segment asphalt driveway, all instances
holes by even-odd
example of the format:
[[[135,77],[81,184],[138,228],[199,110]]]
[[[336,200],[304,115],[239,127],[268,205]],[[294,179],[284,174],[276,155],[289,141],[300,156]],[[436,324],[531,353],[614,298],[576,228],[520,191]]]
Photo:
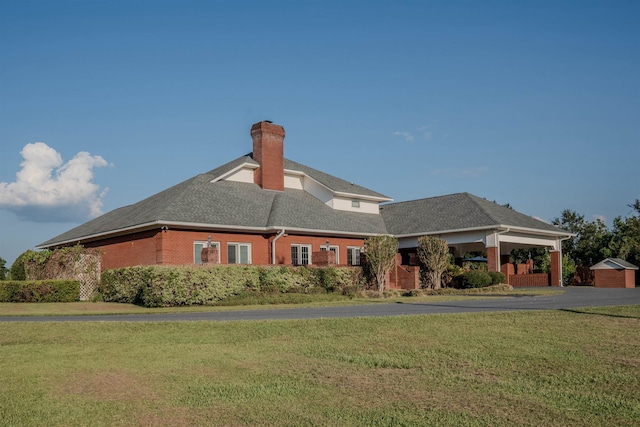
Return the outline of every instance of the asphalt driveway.
[[[190,321],[227,321],[250,320],[303,319],[365,317],[485,312],[570,309],[586,307],[628,305],[640,304],[640,288],[628,289],[606,289],[587,287],[564,287],[564,293],[558,295],[538,296],[497,296],[493,295],[474,299],[426,303],[388,303],[384,302],[355,306],[296,308],[212,312],[118,315],[66,316],[0,316],[2,322],[54,322],[140,321],[155,322]]]

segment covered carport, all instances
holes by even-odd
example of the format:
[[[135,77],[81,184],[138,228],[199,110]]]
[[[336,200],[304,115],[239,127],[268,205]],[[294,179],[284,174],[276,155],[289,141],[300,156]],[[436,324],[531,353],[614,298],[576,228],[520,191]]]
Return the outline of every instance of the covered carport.
[[[502,271],[508,281],[521,286],[562,286],[562,241],[572,236],[572,234],[549,224],[511,209],[467,193],[460,193],[451,195],[394,204],[381,210],[388,228],[398,238],[402,264],[415,264],[419,236],[429,235],[443,239],[448,243],[451,252],[456,259],[462,259],[464,253],[486,251],[488,271]],[[550,253],[550,273],[545,276],[529,276],[527,281],[520,278],[514,278],[515,273],[510,266],[509,255],[513,249],[525,249],[534,247],[547,247]]]

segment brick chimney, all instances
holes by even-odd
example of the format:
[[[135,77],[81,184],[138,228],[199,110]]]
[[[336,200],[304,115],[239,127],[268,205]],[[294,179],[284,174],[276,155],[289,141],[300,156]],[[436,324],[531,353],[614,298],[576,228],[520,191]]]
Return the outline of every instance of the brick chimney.
[[[263,121],[253,125],[251,129],[251,135],[253,142],[253,159],[261,165],[254,173],[254,181],[264,189],[269,190],[284,191],[284,167],[283,142],[285,135],[285,131],[283,127],[272,123],[268,121]]]

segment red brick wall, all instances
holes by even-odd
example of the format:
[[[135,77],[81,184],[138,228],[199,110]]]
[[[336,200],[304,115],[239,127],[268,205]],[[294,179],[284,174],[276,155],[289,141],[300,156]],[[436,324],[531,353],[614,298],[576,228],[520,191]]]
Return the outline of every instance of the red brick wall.
[[[635,270],[622,270],[604,269],[602,270],[595,270],[594,286],[600,288],[631,288],[635,287]]]
[[[402,254],[396,254],[396,262],[388,277],[389,280],[388,285],[389,288],[404,289],[420,289],[420,284],[419,275],[420,267],[411,265],[402,265]]]
[[[102,250],[102,269],[107,269],[138,265],[152,265],[156,264],[175,265],[194,264],[194,241],[206,242],[210,235],[212,241],[220,244],[220,264],[228,264],[227,243],[250,243],[252,264],[261,265],[271,264],[271,244],[276,234],[259,235],[236,233],[224,233],[205,231],[177,230],[172,229],[166,230],[155,229],[144,232],[88,243],[86,247],[98,248]],[[311,245],[311,252],[321,251],[328,239],[331,246],[338,246],[339,265],[347,265],[347,247],[363,247],[364,239],[354,238],[330,238],[314,236],[292,235],[285,235],[276,242],[276,264],[291,265],[291,244],[298,244]]]
[[[516,287],[550,286],[550,274],[546,273],[535,273],[533,274],[526,274],[510,275],[508,278],[509,285]]]
[[[157,229],[119,237],[112,238],[85,244],[86,248],[99,248],[102,253],[102,270],[127,266],[140,265],[152,265],[159,263],[157,257],[157,235],[161,231]]]

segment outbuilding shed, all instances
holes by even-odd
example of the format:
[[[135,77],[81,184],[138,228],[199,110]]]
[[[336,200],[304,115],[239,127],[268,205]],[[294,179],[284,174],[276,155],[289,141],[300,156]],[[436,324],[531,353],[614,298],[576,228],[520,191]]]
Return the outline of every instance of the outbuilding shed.
[[[635,288],[635,272],[640,268],[620,258],[608,258],[589,268],[594,271],[594,286],[602,288]]]

